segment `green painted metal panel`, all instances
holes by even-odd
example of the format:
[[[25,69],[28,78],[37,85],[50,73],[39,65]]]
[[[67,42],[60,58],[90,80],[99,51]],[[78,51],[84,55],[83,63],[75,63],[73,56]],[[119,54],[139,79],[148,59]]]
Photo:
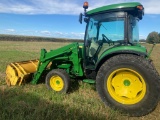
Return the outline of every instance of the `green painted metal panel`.
[[[92,79],[84,79],[83,82],[93,84],[97,83],[96,82],[96,81]]]
[[[68,45],[55,50],[52,50],[48,52],[44,49],[41,50],[41,55],[40,57],[38,66],[37,71],[34,75],[34,76],[31,82],[32,84],[36,84],[40,78],[42,74],[46,69],[46,68],[50,62],[52,62],[52,66],[56,66],[55,68],[53,67],[49,68],[52,69],[50,70],[59,68],[63,69],[67,69],[65,70],[70,74],[77,76],[83,76],[83,71],[81,62],[82,58],[80,57],[79,56],[79,44],[77,43],[73,43]],[[69,68],[70,66],[70,70]]]
[[[135,52],[147,54],[146,52],[146,48],[142,46],[137,45],[135,46],[122,46],[110,48],[111,49],[107,50],[103,53],[102,54],[99,58],[97,63],[107,55],[117,52],[120,52],[125,51],[123,52],[128,51],[133,51],[131,52],[135,51]]]
[[[116,10],[117,9],[118,10],[120,9],[131,8],[135,7],[142,4],[138,2],[129,2],[127,3],[123,3],[108,5],[104,6],[91,10],[87,12],[87,15],[95,14],[96,13],[105,11]]]
[[[84,55],[84,44],[83,43],[79,43],[79,57],[83,59]]]
[[[61,64],[57,66],[58,68],[67,69],[72,65],[70,64]]]

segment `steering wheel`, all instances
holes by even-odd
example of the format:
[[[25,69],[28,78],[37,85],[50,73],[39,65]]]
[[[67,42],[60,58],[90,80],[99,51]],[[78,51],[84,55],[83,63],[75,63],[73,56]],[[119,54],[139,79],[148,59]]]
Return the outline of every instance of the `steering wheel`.
[[[110,46],[110,42],[111,44],[113,41],[109,39],[108,38],[108,37],[103,34],[102,33],[103,40],[105,40]],[[115,43],[113,43],[113,44],[114,44]]]

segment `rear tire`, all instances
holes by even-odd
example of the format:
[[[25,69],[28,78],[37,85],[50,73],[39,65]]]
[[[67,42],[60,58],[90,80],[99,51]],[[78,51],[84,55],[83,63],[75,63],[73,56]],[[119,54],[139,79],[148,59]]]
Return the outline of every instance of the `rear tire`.
[[[147,114],[154,110],[158,103],[159,99],[159,90],[160,92],[159,83],[159,78],[158,74],[155,69],[150,62],[146,59],[139,56],[127,54],[122,54],[113,57],[106,61],[101,67],[98,72],[96,79],[96,88],[103,102],[107,105],[116,110],[118,110],[123,113],[128,114],[131,116],[142,116]]]
[[[69,88],[70,82],[70,78],[68,74],[67,74],[65,70],[60,69],[56,69],[51,71],[47,74],[45,82],[47,87],[49,90],[54,90],[52,91],[63,93],[67,93]]]

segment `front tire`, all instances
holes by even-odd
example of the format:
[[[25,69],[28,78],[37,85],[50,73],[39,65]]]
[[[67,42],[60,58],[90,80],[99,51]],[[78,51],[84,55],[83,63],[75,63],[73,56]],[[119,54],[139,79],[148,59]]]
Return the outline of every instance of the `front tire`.
[[[147,114],[154,110],[159,100],[159,77],[156,71],[150,62],[146,59],[139,56],[127,54],[122,54],[113,57],[106,61],[101,67],[98,72],[96,79],[96,87],[100,97],[105,104],[108,105],[114,109],[119,110],[120,112],[129,114],[131,116],[142,116]]]
[[[45,82],[48,89],[51,90],[52,90],[56,92],[67,93],[69,88],[70,82],[70,78],[68,74],[67,74],[65,70],[60,69],[56,69],[51,71],[47,74]]]

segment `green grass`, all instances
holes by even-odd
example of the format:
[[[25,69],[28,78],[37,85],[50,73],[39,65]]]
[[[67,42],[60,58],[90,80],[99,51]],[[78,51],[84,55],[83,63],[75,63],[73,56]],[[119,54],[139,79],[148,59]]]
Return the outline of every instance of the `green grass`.
[[[71,88],[69,94],[58,94],[54,92],[47,89],[44,83],[36,85],[32,85],[28,84],[27,85],[7,87],[4,79],[5,75],[5,69],[7,65],[12,62],[19,61],[35,59],[39,57],[41,48],[45,48],[48,50],[57,48],[65,45],[70,43],[46,42],[19,42],[1,41],[0,44],[0,120],[121,120],[119,119],[128,120],[135,120],[139,119],[148,120],[160,119],[160,105],[158,105],[155,111],[150,114],[146,116],[137,118],[138,117],[130,117],[122,115],[117,111],[115,111],[105,106],[100,99],[95,89],[95,86],[80,81],[78,82],[72,82]],[[157,45],[153,51],[152,58],[156,67],[156,68],[160,73],[160,45]],[[147,48],[149,49],[152,46],[147,44]]]

